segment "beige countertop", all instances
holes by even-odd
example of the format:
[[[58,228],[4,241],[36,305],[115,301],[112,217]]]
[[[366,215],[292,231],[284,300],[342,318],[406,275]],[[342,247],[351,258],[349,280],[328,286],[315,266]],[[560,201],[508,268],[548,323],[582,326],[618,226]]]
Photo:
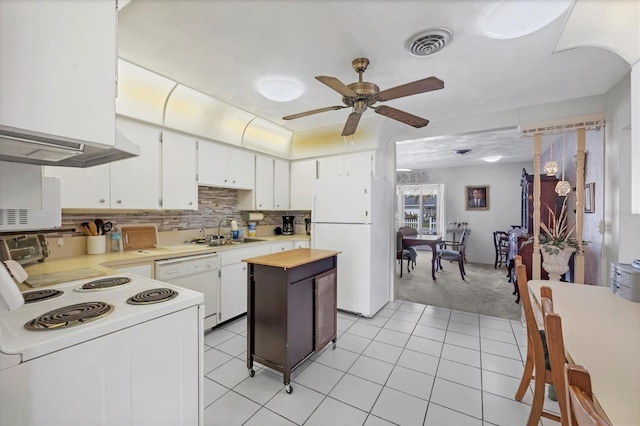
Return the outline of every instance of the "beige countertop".
[[[337,256],[340,252],[328,250],[312,249],[299,248],[299,249],[284,251],[241,260],[244,262],[287,269],[303,265],[330,257]]]
[[[309,241],[309,237],[305,235],[293,235],[289,236],[273,236],[259,237],[260,241],[211,247],[207,245],[189,244],[160,245],[152,249],[133,250],[120,252],[107,252],[103,254],[81,255],[56,258],[47,258],[44,262],[28,265],[24,268],[28,275],[33,279],[50,274],[72,273],[76,271],[80,273],[94,271],[96,276],[112,274],[116,273],[118,267],[124,267],[145,264],[151,264],[155,261],[187,256],[216,253],[248,247],[253,247],[281,241]],[[23,283],[20,287],[21,291],[33,290],[33,288]]]

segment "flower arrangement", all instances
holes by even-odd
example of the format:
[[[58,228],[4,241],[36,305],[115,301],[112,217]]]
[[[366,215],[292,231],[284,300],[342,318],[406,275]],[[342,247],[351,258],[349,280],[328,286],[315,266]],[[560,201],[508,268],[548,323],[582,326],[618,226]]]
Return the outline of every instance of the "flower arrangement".
[[[545,204],[548,211],[548,225],[541,221],[540,226],[543,232],[539,236],[539,241],[544,251],[550,254],[556,254],[568,247],[579,249],[578,242],[573,236],[576,226],[575,224],[570,227],[568,225],[568,218],[567,203],[568,197],[565,197],[560,213],[556,214],[555,210]],[[533,237],[530,237],[526,243],[533,243]],[[586,245],[586,242],[582,242],[582,245]]]

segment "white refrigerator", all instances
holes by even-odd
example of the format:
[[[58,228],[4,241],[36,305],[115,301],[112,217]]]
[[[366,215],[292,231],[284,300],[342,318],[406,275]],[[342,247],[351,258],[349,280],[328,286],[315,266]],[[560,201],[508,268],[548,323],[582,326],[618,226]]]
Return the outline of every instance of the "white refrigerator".
[[[335,250],[341,252],[337,257],[337,308],[368,317],[375,315],[391,298],[390,272],[392,257],[389,235],[391,212],[391,188],[389,183],[371,176],[319,179],[315,181],[312,211],[311,248]]]

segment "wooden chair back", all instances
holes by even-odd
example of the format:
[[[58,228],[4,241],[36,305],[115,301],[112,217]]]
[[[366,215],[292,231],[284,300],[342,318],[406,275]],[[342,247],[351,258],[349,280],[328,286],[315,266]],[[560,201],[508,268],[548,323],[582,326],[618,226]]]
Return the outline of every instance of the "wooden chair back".
[[[593,400],[590,375],[588,371],[582,366],[567,363],[563,369],[566,385],[567,383],[567,394],[569,414],[569,424],[579,426],[611,426],[609,420],[597,410]]]
[[[399,227],[399,232],[403,234],[402,235],[410,236],[417,235],[417,229],[410,226]]]
[[[551,373],[561,416],[561,425],[565,426],[569,425],[568,414],[568,406],[564,373],[564,367],[566,360],[561,318],[558,314],[554,313],[553,304],[552,300],[548,297],[542,296],[541,300],[547,349],[551,369]],[[548,287],[543,287],[540,293],[550,295],[551,289]]]
[[[526,425],[531,426],[538,425],[542,416],[559,422],[561,418],[554,413],[548,412],[543,410],[546,384],[553,384],[552,373],[545,368],[545,352],[541,335],[539,329],[543,327],[541,311],[536,306],[535,310],[539,313],[536,317],[530,291],[529,293],[526,268],[521,258],[516,257],[516,274],[517,284],[521,297],[521,303],[525,318],[527,333],[527,357],[521,382],[515,396],[516,400],[521,401],[529,387],[531,380],[534,380],[534,392],[529,419]]]

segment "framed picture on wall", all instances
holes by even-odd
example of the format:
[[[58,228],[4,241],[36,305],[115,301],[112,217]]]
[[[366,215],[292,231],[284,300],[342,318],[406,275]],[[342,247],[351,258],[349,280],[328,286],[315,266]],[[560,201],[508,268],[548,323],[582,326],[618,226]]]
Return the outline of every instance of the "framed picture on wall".
[[[595,190],[595,183],[590,183],[585,185],[584,190],[584,213],[594,213],[595,211],[594,198],[595,194],[594,190]]]
[[[489,185],[475,185],[473,186],[465,186],[465,200],[466,210],[489,210]]]

